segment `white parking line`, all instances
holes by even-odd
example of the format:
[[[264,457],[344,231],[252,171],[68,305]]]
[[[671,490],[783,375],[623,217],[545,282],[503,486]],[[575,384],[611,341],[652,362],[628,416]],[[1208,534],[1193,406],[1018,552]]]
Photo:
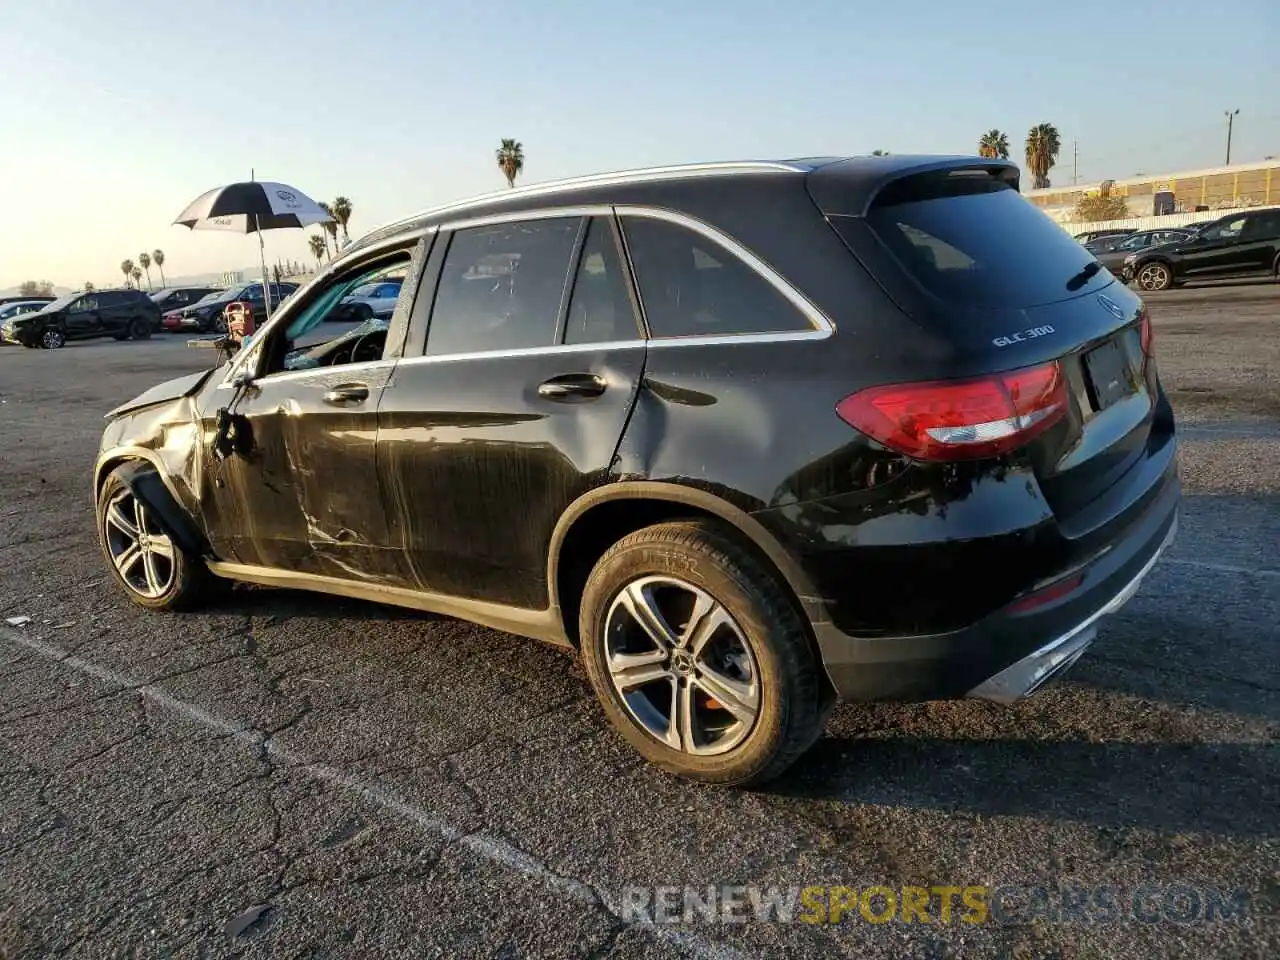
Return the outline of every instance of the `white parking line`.
[[[620,921],[620,905],[589,884],[556,873],[538,859],[502,839],[480,831],[468,832],[448,823],[425,808],[403,800],[378,785],[357,780],[328,765],[312,761],[295,752],[267,741],[264,749],[274,760],[286,763],[314,779],[350,792],[367,802],[467,850],[489,862],[516,873],[538,880],[569,898],[592,906],[599,905]],[[257,752],[264,748],[264,735],[248,724],[222,718],[198,706],[176,698],[162,689],[69,653],[56,646],[0,626],[0,639],[58,662],[71,669],[125,690],[132,690],[156,704],[206,728],[211,729]],[[623,921],[704,960],[742,960],[744,955],[732,948],[688,933],[645,921]]]
[[[1280,576],[1280,571],[1268,569],[1174,558],[1166,558],[1161,562],[1178,565],[1209,570],[1216,572],[1250,575],[1275,578]]]

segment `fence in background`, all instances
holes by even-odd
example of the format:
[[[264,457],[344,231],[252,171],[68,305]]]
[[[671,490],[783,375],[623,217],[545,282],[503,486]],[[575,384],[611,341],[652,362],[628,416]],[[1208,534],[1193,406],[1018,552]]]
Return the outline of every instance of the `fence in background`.
[[[1175,228],[1217,220],[1235,213],[1251,212],[1262,209],[1276,209],[1279,205],[1274,204],[1268,207],[1254,205],[1229,209],[1172,214],[1160,216],[1136,217],[1116,220],[1085,222],[1060,222],[1059,225],[1070,234],[1074,235],[1088,231],[1108,229],[1126,229],[1131,228],[1139,231],[1166,228]]]

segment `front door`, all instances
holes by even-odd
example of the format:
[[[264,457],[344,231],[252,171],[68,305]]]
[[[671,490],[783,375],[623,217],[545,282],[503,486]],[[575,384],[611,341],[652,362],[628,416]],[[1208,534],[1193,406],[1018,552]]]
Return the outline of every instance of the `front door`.
[[[1239,216],[1224,221],[1206,229],[1189,241],[1178,248],[1183,258],[1183,277],[1190,279],[1208,279],[1240,271],[1241,236],[1247,217]]]
[[[69,306],[64,323],[67,338],[78,338],[92,336],[98,332],[100,325],[98,297],[94,295],[87,295],[81,297]]]
[[[386,322],[345,331],[320,323],[336,299],[372,274],[409,265],[413,242],[351,266],[280,315],[257,336],[246,357],[235,368],[253,372],[247,383],[238,385],[234,370],[214,392],[214,399],[203,411],[206,466],[206,520],[215,554],[242,563],[337,578],[406,585],[398,553],[388,550],[386,515],[374,460],[379,401],[397,360]],[[245,419],[247,440],[242,451],[220,458],[214,448],[219,408]]]
[[[378,465],[387,497],[392,536],[410,560],[419,587],[430,592],[540,609],[548,603],[546,576],[549,541],[557,519],[578,496],[609,480],[614,455],[643,374],[645,351],[613,221],[606,208],[598,217],[557,216],[462,229],[440,239],[428,277],[439,276],[433,303],[427,280],[415,308],[406,352],[383,395],[378,428]]]

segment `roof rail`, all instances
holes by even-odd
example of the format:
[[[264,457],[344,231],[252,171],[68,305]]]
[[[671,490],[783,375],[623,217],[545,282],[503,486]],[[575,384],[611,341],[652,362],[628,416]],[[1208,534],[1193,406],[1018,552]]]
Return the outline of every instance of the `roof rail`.
[[[725,174],[780,173],[806,173],[812,169],[812,164],[801,161],[725,161],[640,168],[543,182],[502,190],[457,201],[426,209],[375,228],[353,242],[354,246],[375,235],[385,235],[396,228],[427,217],[510,198],[514,199],[555,193],[576,188]]]

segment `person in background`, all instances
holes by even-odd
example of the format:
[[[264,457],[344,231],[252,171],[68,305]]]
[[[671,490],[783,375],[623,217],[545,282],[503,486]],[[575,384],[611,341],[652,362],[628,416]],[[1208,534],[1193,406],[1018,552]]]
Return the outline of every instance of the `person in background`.
[[[241,301],[235,301],[227,306],[224,311],[227,328],[227,339],[240,348],[248,345],[253,335],[255,327],[252,309],[250,305]]]

